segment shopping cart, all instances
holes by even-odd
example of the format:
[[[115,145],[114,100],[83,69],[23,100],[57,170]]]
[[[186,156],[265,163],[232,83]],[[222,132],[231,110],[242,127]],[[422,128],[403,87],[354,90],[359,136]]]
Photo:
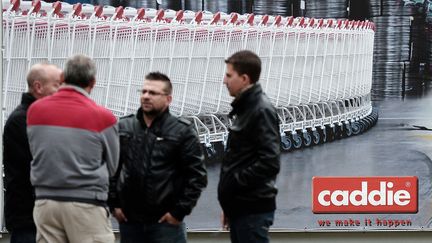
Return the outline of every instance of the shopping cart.
[[[218,13],[128,8],[79,4],[71,5],[59,2],[51,4],[42,1],[24,2],[3,0],[3,39],[5,46],[3,69],[5,74],[3,103],[5,119],[19,102],[20,93],[26,90],[24,75],[32,64],[44,60],[62,66],[68,57],[76,53],[86,54],[95,60],[98,69],[97,84],[92,93],[93,99],[111,110],[117,116],[134,113],[139,106],[139,92],[145,74],[151,71],[160,71],[167,74],[173,81],[173,101],[169,110],[175,115],[190,119],[196,127],[201,140],[211,152],[213,142],[226,142],[230,120],[227,116],[232,100],[222,82],[225,70],[224,60],[233,53],[242,49],[252,50],[260,56],[263,64],[260,82],[265,92],[278,110],[283,148],[287,150],[319,143],[340,137],[359,133],[376,122],[377,114],[372,111],[370,96],[371,87],[374,26],[371,22],[325,19],[296,18],[266,15],[262,16]],[[362,122],[366,116],[370,122]]]

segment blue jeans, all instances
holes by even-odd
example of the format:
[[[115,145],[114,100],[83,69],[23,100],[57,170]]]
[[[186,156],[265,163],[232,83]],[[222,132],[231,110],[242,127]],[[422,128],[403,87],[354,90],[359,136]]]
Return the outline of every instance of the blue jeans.
[[[30,227],[15,229],[12,231],[11,232],[10,243],[36,243],[36,227],[34,226],[35,227]]]
[[[123,243],[168,243],[186,243],[186,232],[185,225],[183,222],[179,225],[173,225],[166,223],[130,223],[126,222],[120,224],[120,242]]]
[[[246,215],[232,218],[229,218],[231,243],[268,243],[269,241],[269,237],[268,232],[270,227],[273,223],[274,217],[274,211],[267,213]]]

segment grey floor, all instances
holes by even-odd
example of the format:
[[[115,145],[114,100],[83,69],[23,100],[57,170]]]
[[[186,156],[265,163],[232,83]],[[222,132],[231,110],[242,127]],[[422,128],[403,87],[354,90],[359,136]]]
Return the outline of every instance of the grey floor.
[[[417,176],[419,180],[419,212],[415,214],[377,215],[355,215],[351,214],[341,215],[324,215],[327,219],[353,218],[361,220],[365,218],[411,219],[413,223],[412,227],[404,228],[409,230],[427,229],[431,227],[432,205],[431,199],[432,193],[431,172],[432,144],[432,131],[419,129],[414,126],[421,126],[432,129],[432,94],[422,94],[403,99],[397,98],[385,99],[374,102],[374,107],[378,108],[380,118],[376,126],[361,135],[334,141],[330,143],[296,151],[283,153],[281,157],[281,170],[277,183],[279,188],[278,203],[273,229],[286,231],[311,230],[324,230],[318,226],[317,221],[322,215],[314,215],[311,210],[311,180],[313,176]],[[216,191],[220,166],[220,158],[216,157],[207,161],[209,183],[192,214],[185,220],[190,230],[216,230],[220,229],[219,219],[220,211],[216,195]]]
[[[382,243],[429,243],[432,237],[432,232],[421,231],[421,232],[394,231],[392,232],[344,232],[309,233],[301,232],[274,232],[270,233],[272,243],[283,243],[287,242],[294,243],[363,243],[367,242]],[[230,243],[229,237],[228,233],[203,232],[198,233],[188,233],[188,242],[193,243]],[[9,234],[2,234],[0,237],[0,243],[6,243],[10,242]],[[120,242],[119,236],[116,234],[116,243]]]
[[[402,100],[398,98],[386,99],[374,102],[374,106],[379,110],[380,119],[375,127],[363,134],[310,148],[282,154],[281,161],[281,172],[277,182],[280,192],[278,196],[278,207],[274,226],[271,233],[273,243],[285,242],[390,242],[394,243],[415,242],[429,242],[432,237],[431,217],[432,213],[432,185],[431,181],[432,131],[419,129],[414,126],[421,126],[427,128],[432,128],[432,94],[424,94]],[[318,227],[315,221],[324,215],[314,215],[311,210],[311,180],[313,176],[417,176],[419,180],[419,212],[415,214],[375,215],[325,215],[326,218],[352,218],[373,217],[411,219],[414,223],[413,227],[398,230],[383,228],[368,229],[364,228],[349,229],[323,229]],[[220,211],[216,196],[216,190],[220,165],[220,155],[207,161],[209,176],[209,184],[200,199],[197,206],[191,215],[185,219],[189,229],[188,242],[219,242],[229,242],[228,233],[220,231],[219,217]],[[0,242],[9,242],[8,234],[2,234]]]

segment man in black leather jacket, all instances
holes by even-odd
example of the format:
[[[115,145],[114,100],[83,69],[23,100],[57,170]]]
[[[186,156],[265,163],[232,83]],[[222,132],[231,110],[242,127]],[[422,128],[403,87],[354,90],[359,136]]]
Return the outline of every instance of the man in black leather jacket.
[[[232,242],[269,242],[268,231],[273,222],[276,205],[276,199],[277,190],[274,184],[280,167],[280,144],[279,123],[277,113],[258,83],[261,70],[261,62],[258,56],[250,51],[241,51],[234,54],[226,60],[226,71],[224,79],[224,83],[234,100],[231,104],[233,108],[229,115],[234,122],[229,130],[229,134],[226,151],[223,158],[218,189],[218,198],[224,214],[222,218],[224,227],[229,228]]]
[[[176,118],[169,113],[168,107],[172,99],[172,87],[169,78],[162,73],[154,72],[146,76],[141,94],[141,107],[136,114],[120,119],[119,128],[121,148],[120,161],[122,168],[117,186],[119,194],[120,207],[115,209],[114,214],[120,224],[121,242],[186,242],[186,232],[183,220],[186,215],[190,214],[207,182],[207,176],[198,136],[191,122],[181,118]]]
[[[61,83],[60,78],[62,71],[57,66],[46,63],[39,63],[32,66],[27,76],[28,92],[22,94],[21,104],[11,113],[4,127],[3,142],[3,162],[5,174],[5,213],[6,227],[11,235],[11,243],[20,242],[32,243],[36,241],[36,228],[33,218],[33,209],[35,201],[34,190],[30,181],[30,168],[33,157],[30,151],[26,128],[27,110],[33,102],[39,99],[52,94],[57,91]]]

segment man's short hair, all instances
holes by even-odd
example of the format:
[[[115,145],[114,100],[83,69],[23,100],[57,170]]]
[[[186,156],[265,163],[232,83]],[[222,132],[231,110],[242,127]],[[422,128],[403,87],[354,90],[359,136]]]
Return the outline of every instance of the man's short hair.
[[[34,81],[38,80],[44,82],[48,79],[45,69],[48,66],[52,66],[56,67],[56,66],[47,62],[42,62],[32,65],[32,66],[29,71],[26,78],[28,87],[31,88],[33,87]]]
[[[64,79],[65,83],[77,86],[83,88],[89,87],[95,79],[96,73],[96,66],[94,62],[90,57],[80,54],[73,56],[67,60],[64,70]]]
[[[171,81],[168,77],[168,76],[160,72],[149,72],[145,77],[146,80],[153,81],[161,81],[165,83],[165,88],[164,90],[167,94],[171,95],[172,93],[172,85]]]
[[[252,84],[258,82],[260,76],[261,70],[261,61],[259,57],[253,52],[248,50],[243,50],[235,53],[227,59],[225,61],[226,64],[231,64],[233,68],[239,75],[243,75],[244,74],[248,75],[250,79]]]

